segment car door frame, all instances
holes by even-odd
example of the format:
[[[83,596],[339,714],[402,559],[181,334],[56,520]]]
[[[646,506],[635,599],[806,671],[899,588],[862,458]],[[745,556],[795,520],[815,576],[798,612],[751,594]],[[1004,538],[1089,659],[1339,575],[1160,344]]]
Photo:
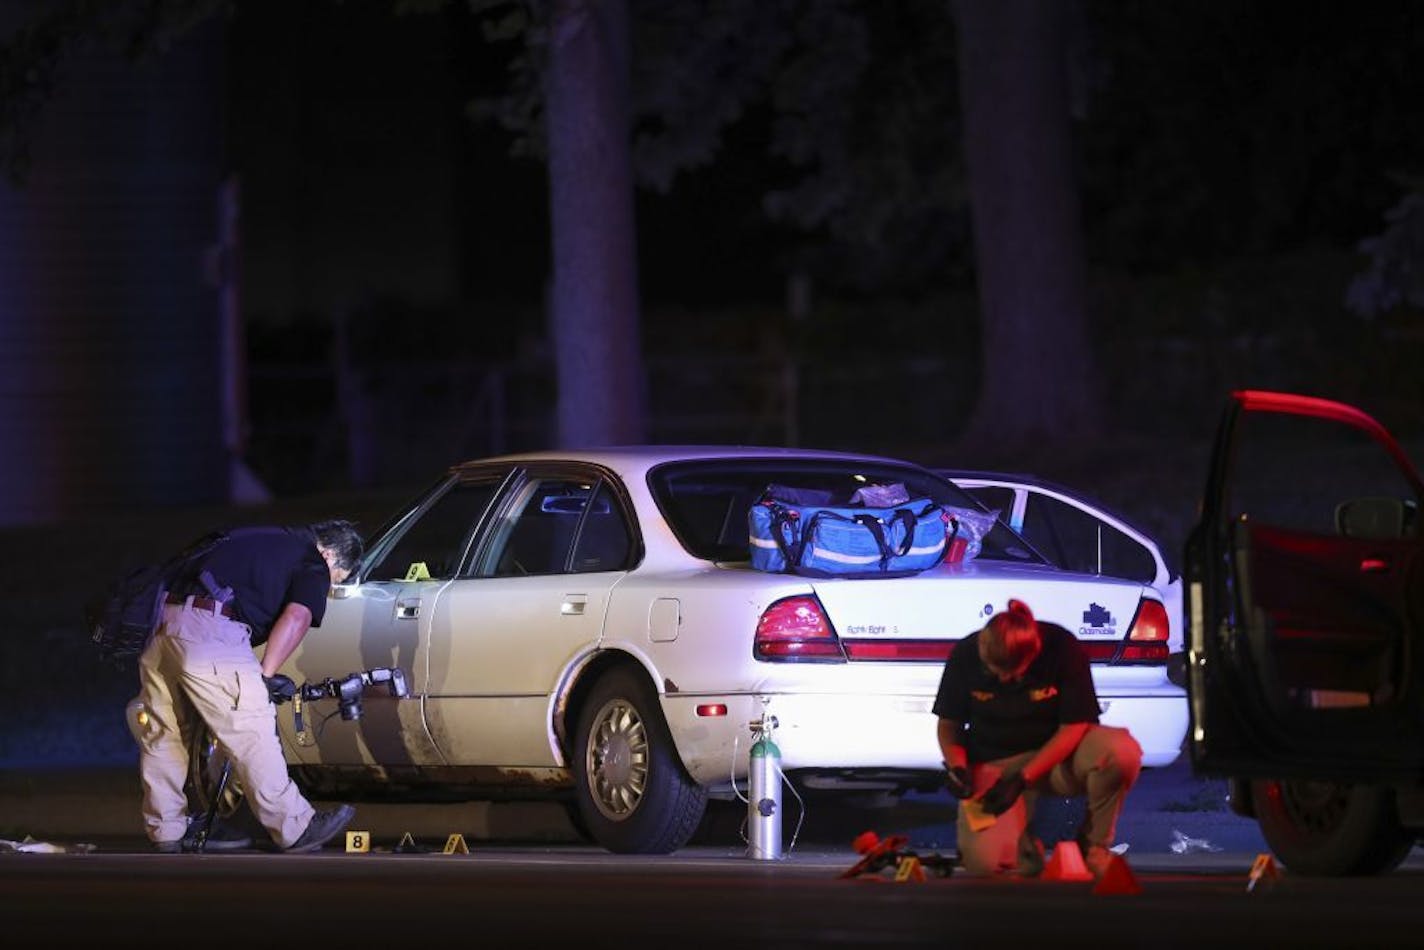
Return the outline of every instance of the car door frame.
[[[1188,625],[1188,689],[1191,715],[1190,748],[1193,763],[1200,772],[1241,777],[1295,777],[1363,782],[1416,780],[1424,758],[1420,740],[1421,678],[1417,661],[1421,620],[1417,599],[1424,563],[1418,512],[1409,537],[1361,544],[1360,539],[1310,533],[1308,555],[1323,566],[1338,589],[1366,599],[1393,622],[1406,678],[1398,695],[1375,705],[1310,708],[1287,704],[1276,672],[1273,623],[1257,602],[1254,582],[1286,561],[1283,550],[1295,554],[1305,546],[1297,539],[1289,549],[1261,542],[1284,530],[1233,516],[1227,504],[1242,422],[1248,412],[1272,412],[1349,426],[1368,436],[1388,454],[1419,502],[1424,498],[1424,483],[1396,441],[1378,421],[1353,406],[1313,397],[1244,389],[1233,393],[1219,423],[1199,520],[1188,540],[1184,562]],[[1386,549],[1399,574],[1399,598],[1387,601],[1365,586],[1367,550]],[[1357,563],[1353,575],[1338,565]]]

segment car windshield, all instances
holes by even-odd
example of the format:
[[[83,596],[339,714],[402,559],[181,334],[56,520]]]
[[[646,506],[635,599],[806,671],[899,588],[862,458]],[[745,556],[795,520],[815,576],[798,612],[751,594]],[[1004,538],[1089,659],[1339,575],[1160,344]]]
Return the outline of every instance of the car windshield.
[[[663,515],[685,549],[696,557],[717,561],[749,561],[748,510],[771,485],[827,493],[835,505],[848,504],[853,493],[868,486],[903,485],[910,499],[927,498],[946,508],[985,512],[985,508],[960,488],[924,469],[881,462],[832,459],[745,458],[689,461],[665,464],[654,469],[649,476],[650,488]],[[1042,559],[1009,529],[997,521],[983,541],[979,558],[1041,564]]]

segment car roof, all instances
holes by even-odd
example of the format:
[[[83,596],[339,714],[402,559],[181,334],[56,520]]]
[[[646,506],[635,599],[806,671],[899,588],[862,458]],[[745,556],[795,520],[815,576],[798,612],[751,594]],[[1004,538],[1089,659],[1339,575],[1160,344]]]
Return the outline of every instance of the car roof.
[[[491,465],[551,461],[581,462],[605,466],[628,473],[645,472],[659,465],[672,462],[699,460],[774,459],[797,460],[819,460],[898,465],[919,468],[924,467],[906,459],[835,450],[743,445],[701,445],[648,444],[537,450],[468,460],[455,465],[451,468],[456,471]]]

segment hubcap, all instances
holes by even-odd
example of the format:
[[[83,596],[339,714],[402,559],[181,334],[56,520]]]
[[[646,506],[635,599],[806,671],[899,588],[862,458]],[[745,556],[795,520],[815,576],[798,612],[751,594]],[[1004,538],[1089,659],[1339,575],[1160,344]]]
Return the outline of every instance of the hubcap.
[[[645,791],[648,769],[648,743],[643,721],[635,707],[624,699],[612,699],[600,709],[593,723],[586,752],[586,774],[592,800],[604,816],[615,821],[626,819],[635,811]]]
[[[210,807],[218,786],[226,755],[211,735],[204,735],[197,746],[191,775],[199,807],[205,811]],[[222,817],[230,817],[240,806],[245,795],[235,772],[230,775],[221,797],[217,814]]]

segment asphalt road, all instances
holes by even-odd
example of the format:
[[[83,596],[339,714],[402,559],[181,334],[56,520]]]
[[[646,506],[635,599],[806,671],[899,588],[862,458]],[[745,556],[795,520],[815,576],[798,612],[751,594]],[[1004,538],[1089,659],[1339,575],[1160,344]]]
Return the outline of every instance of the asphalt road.
[[[693,844],[670,856],[623,856],[577,842],[556,805],[359,805],[353,829],[368,833],[371,853],[347,853],[338,841],[321,854],[152,854],[140,832],[136,776],[131,768],[0,773],[0,920],[7,945],[86,946],[112,942],[183,943],[203,948],[242,944],[343,948],[452,942],[498,947],[797,946],[1142,946],[1396,946],[1413,943],[1424,924],[1424,854],[1419,851],[1395,874],[1364,880],[1315,880],[1282,872],[1248,889],[1252,864],[1265,847],[1254,824],[1227,811],[1222,783],[1195,777],[1184,763],[1144,773],[1120,821],[1118,837],[1140,893],[1100,895],[1087,883],[930,876],[925,882],[896,882],[890,870],[852,880],[840,877],[857,857],[849,843],[861,830],[905,834],[921,854],[953,853],[948,801],[926,795],[890,808],[848,808],[810,799],[800,826],[797,802],[787,799],[786,859],[769,863],[746,858],[735,804],[717,803]],[[1039,818],[1044,836],[1071,832],[1071,803],[1047,803]],[[469,853],[442,853],[452,833],[461,834]],[[6,850],[29,837],[31,851]],[[415,849],[397,849],[407,831]]]
[[[323,853],[315,855],[164,855],[117,852],[0,855],[0,914],[8,945],[183,944],[201,948],[244,945],[332,948],[459,944],[490,947],[763,947],[838,946],[886,947],[1239,946],[1397,946],[1413,942],[1424,920],[1418,899],[1424,871],[1411,869],[1371,880],[1324,880],[1279,876],[1250,888],[1243,870],[1214,868],[1198,859],[1176,869],[1163,869],[1160,858],[1141,860],[1133,871],[1139,894],[1097,895],[1090,884],[955,876],[897,883],[890,874],[843,880],[844,854],[804,850],[781,862],[755,862],[720,848],[695,847],[664,857],[613,856],[589,847],[479,846],[467,854]]]

